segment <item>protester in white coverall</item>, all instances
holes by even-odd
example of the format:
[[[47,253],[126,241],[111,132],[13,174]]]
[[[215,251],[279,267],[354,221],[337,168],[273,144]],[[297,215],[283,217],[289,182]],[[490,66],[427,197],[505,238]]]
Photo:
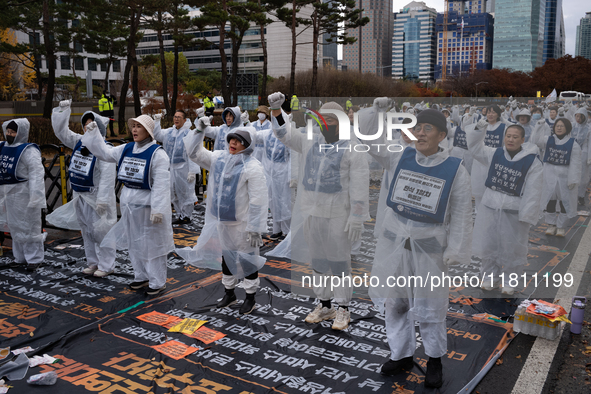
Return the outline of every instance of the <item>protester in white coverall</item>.
[[[173,117],[174,125],[170,128],[162,130],[160,124],[163,114],[156,114],[154,117],[155,121],[154,134],[155,140],[161,143],[170,160],[170,191],[172,203],[177,214],[177,218],[171,224],[187,224],[191,222],[191,215],[194,209],[194,205],[197,200],[195,189],[196,174],[200,173],[200,167],[190,160],[188,160],[183,141],[184,137],[191,132],[191,120],[187,118],[186,113],[181,110],[177,110]]]
[[[273,220],[273,229],[269,239],[274,240],[282,238],[289,233],[291,221],[291,198],[290,181],[291,177],[290,168],[290,149],[285,146],[274,134],[271,127],[271,122],[265,119],[269,126],[255,133],[256,143],[262,143],[263,147],[263,154],[261,162],[264,169],[268,188],[269,204]]]
[[[540,149],[542,160],[544,164],[544,187],[542,193],[541,207],[545,209],[545,220],[548,225],[545,235],[555,235],[559,237],[564,237],[566,223],[568,219],[577,215],[577,186],[581,178],[581,148],[571,135],[572,127],[571,123],[565,118],[559,118],[554,124],[552,131],[544,120],[539,120],[531,135],[531,142],[537,145]]]
[[[532,113],[528,109],[524,108],[519,113],[516,117],[517,124],[518,124],[524,129],[525,133],[525,142],[529,142],[530,136],[531,138],[531,133],[537,121],[541,119],[541,112],[539,112],[539,116],[535,117],[535,122]]]
[[[269,118],[269,110],[267,106],[262,105],[257,108],[257,118],[258,120],[250,124],[253,128],[259,132],[265,130],[271,130],[271,123],[268,118]],[[264,146],[263,141],[258,141],[255,145],[253,156],[262,163],[263,161]]]
[[[265,177],[261,163],[252,156],[256,131],[252,127],[239,126],[226,136],[228,145],[226,149],[211,152],[202,147],[204,134],[199,129],[185,137],[185,144],[189,158],[210,172],[205,217],[205,224],[195,247],[179,249],[175,251],[190,264],[199,267],[222,270],[222,283],[225,289],[225,295],[217,305],[217,308],[229,307],[238,301],[234,290],[240,278],[244,278],[243,285],[247,295],[239,311],[242,314],[250,314],[255,308],[255,294],[260,282],[257,272],[267,260],[259,255],[259,249],[263,244],[262,235],[267,229],[268,198]]]
[[[413,368],[413,356],[417,347],[416,340],[415,321],[419,321],[420,333],[426,354],[429,358],[425,378],[425,387],[442,387],[443,377],[441,358],[447,353],[446,317],[449,301],[449,284],[442,284],[432,287],[409,282],[399,282],[398,286],[388,285],[388,277],[407,278],[414,277],[424,281],[431,277],[447,275],[447,266],[452,263],[470,264],[472,216],[470,177],[460,159],[450,156],[448,150],[439,146],[440,142],[446,138],[447,126],[444,115],[435,110],[426,110],[418,114],[413,134],[418,140],[401,152],[393,154],[383,150],[369,152],[393,175],[387,200],[388,206],[377,243],[371,277],[379,277],[380,285],[370,287],[370,296],[378,308],[385,312],[387,336],[391,352],[390,360],[381,367],[381,374],[394,375]],[[360,113],[360,127],[371,127],[373,115],[366,117]],[[378,98],[375,104],[382,109],[384,99]]]
[[[207,117],[207,116],[199,118],[196,125],[197,129],[204,131],[206,137],[210,138],[215,140],[214,145],[214,150],[225,150],[227,145],[226,139],[226,135],[237,127],[242,126],[242,121],[241,116],[240,107],[236,106],[237,107],[229,107],[224,110],[222,114],[223,125],[215,127],[211,126],[211,117]]]
[[[274,133],[286,146],[301,154],[299,169],[296,203],[293,211],[290,234],[276,249],[292,249],[284,255],[295,261],[309,264],[313,271],[312,289],[320,303],[306,318],[307,323],[318,323],[325,320],[335,319],[331,328],[338,330],[346,329],[350,321],[348,306],[352,297],[352,284],[345,279],[331,291],[331,276],[351,279],[351,245],[360,239],[364,221],[369,220],[369,168],[366,156],[352,150],[352,140],[339,140],[339,122],[336,116],[325,111],[339,111],[345,117],[344,109],[335,102],[325,103],[319,110],[321,117],[317,117],[320,124],[313,125],[313,135],[309,138],[307,134],[292,129],[288,117],[280,108],[286,98],[280,93],[272,93],[269,98]],[[330,302],[333,295],[339,307],[336,311]]]
[[[157,295],[164,291],[167,278],[167,268],[166,263],[168,253],[174,250],[170,193],[170,184],[169,159],[165,151],[153,140],[154,121],[147,115],[128,119],[128,126],[133,136],[134,141],[117,147],[111,147],[105,144],[96,125],[89,124],[81,141],[98,159],[118,164],[117,179],[124,184],[120,198],[121,220],[108,232],[100,247],[123,250],[128,249],[131,263],[134,270],[134,281],[129,286],[135,290],[147,287],[146,295]]]
[[[81,142],[82,135],[69,130],[68,125],[71,113],[70,99],[62,102],[52,113],[52,124],[54,132],[63,144],[73,151],[69,169],[70,183],[74,193],[73,200],[57,209],[46,218],[48,222],[58,227],[81,231],[84,243],[87,266],[83,271],[84,274],[105,277],[114,271],[115,263],[115,250],[100,247],[105,236],[117,221],[115,187],[116,169],[115,163],[97,160]],[[93,112],[86,111],[81,118],[81,124],[84,131],[89,123],[95,122],[103,140],[106,136],[107,127],[109,119]]]
[[[488,170],[486,178],[481,180],[486,186],[475,222],[473,238],[473,253],[482,259],[480,274],[483,279],[482,288],[489,291],[502,286],[502,294],[513,295],[515,290],[516,275],[521,275],[527,261],[529,228],[538,223],[543,186],[543,166],[539,156],[539,148],[531,143],[525,143],[525,130],[519,125],[508,126],[505,133],[503,148],[486,147],[484,143],[486,124],[484,118],[475,130],[468,132],[468,145],[474,159],[486,166]],[[498,274],[504,274],[502,282]]]
[[[448,128],[448,132],[447,139],[449,140],[450,154],[452,157],[456,157],[462,159],[463,164],[469,173],[471,173],[473,160],[471,154],[468,150],[466,140],[466,128],[474,122],[475,107],[470,108],[468,113],[461,118],[457,117],[457,106],[455,110],[456,115],[451,118],[461,119],[456,127],[449,127],[449,122],[446,120]]]
[[[485,127],[486,134],[484,141],[486,147],[496,148],[503,147],[504,137],[506,127],[512,123],[507,124],[501,117],[501,111],[495,104],[489,107],[486,118],[487,122],[486,125],[482,122],[480,127]],[[471,177],[472,192],[475,202],[476,209],[477,211],[485,189],[483,181],[486,177],[488,171],[487,167],[479,162],[473,162],[472,166]],[[476,123],[467,127],[466,131],[474,130],[477,126]]]
[[[573,127],[571,135],[577,142],[581,148],[581,177],[578,188],[578,204],[584,206],[586,202],[585,198],[589,181],[589,173],[590,175],[589,167],[591,156],[589,153],[590,146],[589,141],[589,136],[590,132],[588,123],[587,122],[587,108],[581,107],[576,110],[571,120]]]
[[[45,235],[42,231],[42,224],[41,219],[42,209],[46,207],[44,172],[39,148],[36,144],[28,143],[30,124],[26,118],[5,121],[2,126],[6,142],[0,142],[0,231],[10,232],[12,239],[12,250],[16,266],[27,264],[26,269],[33,272],[42,262],[44,258],[44,245]]]

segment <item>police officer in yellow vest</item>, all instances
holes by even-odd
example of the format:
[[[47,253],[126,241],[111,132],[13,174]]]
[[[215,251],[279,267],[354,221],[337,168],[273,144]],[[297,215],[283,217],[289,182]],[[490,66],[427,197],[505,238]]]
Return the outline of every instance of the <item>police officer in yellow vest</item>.
[[[292,112],[295,111],[299,111],[299,100],[295,94],[292,97],[290,105],[290,108]]]
[[[215,109],[215,105],[213,102],[212,98],[212,94],[213,93],[209,92],[204,100],[205,116],[209,116],[213,115]]]
[[[346,102],[345,108],[348,113],[349,109],[353,106],[351,99],[351,98],[350,96]]]
[[[116,137],[113,126],[114,120],[114,100],[113,96],[109,95],[109,92],[105,90],[102,95],[98,103],[99,111],[100,115],[109,118],[109,122],[110,136],[112,137]]]

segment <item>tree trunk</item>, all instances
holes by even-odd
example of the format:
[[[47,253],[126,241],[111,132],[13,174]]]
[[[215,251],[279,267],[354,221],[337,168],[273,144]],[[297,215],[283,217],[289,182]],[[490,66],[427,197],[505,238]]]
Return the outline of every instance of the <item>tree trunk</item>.
[[[319,31],[320,29],[318,16],[312,16],[313,28],[313,38],[312,42],[313,50],[313,56],[312,79],[311,88],[312,97],[317,98],[318,96],[318,86],[317,82],[318,76],[318,53],[317,46],[318,48]]]
[[[230,83],[230,89],[232,97],[232,101],[231,106],[237,106],[238,97],[237,86],[238,62],[238,54],[240,47],[241,40],[232,39],[232,55],[231,53],[232,61],[232,71]]]
[[[292,0],[292,5],[293,6],[292,13],[291,33],[292,39],[292,49],[291,66],[289,96],[288,94],[287,100],[290,100],[292,96],[295,92],[295,80],[296,58],[296,38],[297,40],[296,33],[296,0]]]
[[[265,25],[261,24],[260,26],[261,42],[263,53],[263,68],[262,75],[261,92],[259,92],[259,96],[261,97],[260,101],[260,105],[267,104],[267,80],[268,66],[267,49],[265,41],[265,34],[264,36]],[[260,6],[260,0],[259,1]]]
[[[174,52],[173,75],[173,88],[171,108],[171,113],[173,116],[176,111],[178,95],[178,73],[179,53],[179,49],[177,44],[175,42],[174,48]]]
[[[162,30],[158,28],[157,35],[159,43],[159,48],[161,65],[162,77],[162,85],[163,97],[165,108],[167,113],[167,117],[170,117],[174,115],[171,112],[170,104],[168,96],[168,89],[167,74],[165,56],[164,50]],[[159,25],[162,21],[162,13],[160,10],[158,13],[158,19]]]
[[[104,84],[104,90],[110,91],[109,80],[109,75],[111,66],[113,62],[113,58],[109,55],[107,59],[106,66]]]
[[[227,84],[227,77],[228,73],[227,66],[227,60],[224,46],[225,36],[225,20],[220,25],[219,45],[219,49],[221,60],[221,85],[222,95],[224,102],[224,106],[228,106],[231,101],[230,93]],[[224,12],[227,12],[227,6],[226,1],[223,1],[223,8]]]
[[[125,121],[125,115],[127,94],[129,87],[129,76],[131,68],[131,62],[128,54],[128,58],[125,67],[119,103],[118,123],[119,127],[119,134],[123,134],[126,128],[127,123]]]
[[[132,9],[132,13],[131,17],[132,23],[130,27],[130,34],[128,48],[128,52],[130,55],[131,60],[133,69],[132,80],[132,89],[134,101],[135,116],[141,116],[141,104],[139,92],[138,73],[139,73],[138,66],[135,44],[136,37],[140,22],[141,14],[141,7]]]
[[[54,92],[56,59],[55,53],[53,48],[54,44],[50,38],[51,23],[49,9],[49,0],[43,0],[43,32],[44,42],[46,49],[46,54],[48,65],[48,71],[47,92],[45,98],[43,114],[43,118],[50,118],[52,113]]]

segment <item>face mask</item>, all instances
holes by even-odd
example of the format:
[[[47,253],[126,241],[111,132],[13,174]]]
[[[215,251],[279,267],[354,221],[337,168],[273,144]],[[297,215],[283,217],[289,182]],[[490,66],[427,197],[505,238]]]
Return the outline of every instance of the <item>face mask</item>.
[[[323,126],[321,129],[324,136],[326,140],[326,142],[331,143],[338,141],[337,129],[337,125],[327,125],[327,129],[326,130]]]
[[[262,121],[266,119],[266,115],[263,113],[258,113],[257,115],[259,120]]]
[[[14,142],[15,138],[15,136],[8,136],[7,134],[6,139],[8,143],[8,144],[12,144]]]
[[[536,121],[541,119],[541,114],[537,113],[536,113],[532,115],[533,120],[537,120]]]

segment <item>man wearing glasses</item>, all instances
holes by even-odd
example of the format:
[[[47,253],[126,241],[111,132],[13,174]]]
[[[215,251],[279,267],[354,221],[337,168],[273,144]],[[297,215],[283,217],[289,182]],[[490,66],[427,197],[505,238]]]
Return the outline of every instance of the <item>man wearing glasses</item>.
[[[370,152],[393,176],[390,183],[385,211],[377,213],[384,216],[384,222],[379,230],[372,275],[380,279],[379,285],[370,287],[370,295],[378,307],[385,312],[387,335],[391,353],[390,360],[382,366],[381,373],[390,377],[413,369],[416,344],[415,321],[418,321],[425,353],[429,357],[425,379],[425,387],[442,387],[443,381],[441,357],[447,353],[446,317],[450,284],[439,280],[447,274],[447,266],[452,263],[469,263],[471,251],[472,213],[470,178],[460,159],[450,156],[449,151],[438,144],[446,138],[447,128],[445,116],[439,111],[428,109],[421,112],[417,117],[417,124],[411,131],[417,140],[399,152]],[[381,101],[388,99],[378,98],[373,106],[384,107]]]

